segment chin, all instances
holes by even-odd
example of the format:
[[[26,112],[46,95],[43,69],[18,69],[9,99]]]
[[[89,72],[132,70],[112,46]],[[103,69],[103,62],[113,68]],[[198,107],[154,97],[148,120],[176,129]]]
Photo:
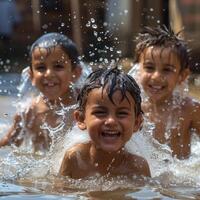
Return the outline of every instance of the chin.
[[[49,101],[53,102],[59,99],[59,97],[52,96],[48,95],[44,95]]]
[[[109,153],[113,153],[118,151],[122,148],[120,147],[113,147],[103,146],[101,149],[106,152]]]

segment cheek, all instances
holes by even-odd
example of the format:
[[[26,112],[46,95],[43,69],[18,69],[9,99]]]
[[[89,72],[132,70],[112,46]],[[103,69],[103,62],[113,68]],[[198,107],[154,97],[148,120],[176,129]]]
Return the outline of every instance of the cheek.
[[[85,121],[86,127],[87,125],[87,130],[91,133],[95,133],[96,132],[100,129],[102,125],[102,121],[96,118],[89,116],[91,117],[87,117]]]
[[[34,74],[31,79],[32,85],[34,86],[39,82],[40,78],[40,77]]]
[[[72,81],[72,77],[68,74],[61,74],[60,76],[61,82],[65,84],[66,85],[70,85],[71,81]]]
[[[141,75],[139,79],[139,83],[143,86],[145,86],[147,81],[148,81],[148,77],[143,74],[144,75]]]
[[[149,77],[149,74],[147,73],[142,69],[140,70],[138,75],[140,80],[147,79],[145,78]]]

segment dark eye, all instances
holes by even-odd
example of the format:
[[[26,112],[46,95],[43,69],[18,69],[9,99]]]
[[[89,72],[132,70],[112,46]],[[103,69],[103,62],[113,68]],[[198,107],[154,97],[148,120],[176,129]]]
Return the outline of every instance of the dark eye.
[[[56,64],[55,66],[54,64],[54,69],[57,70],[63,70],[64,69],[64,65],[60,64]]]
[[[117,114],[117,116],[121,118],[125,117],[129,115],[129,112],[127,111],[119,111]]]
[[[39,65],[35,67],[35,70],[39,72],[44,72],[46,70],[46,66],[44,65]]]
[[[92,112],[92,114],[98,117],[102,117],[106,115],[108,113],[104,110],[96,110]]]
[[[144,65],[144,70],[147,72],[153,72],[155,68],[153,65]]]
[[[174,69],[170,67],[166,67],[162,70],[166,73],[175,72],[175,69]]]

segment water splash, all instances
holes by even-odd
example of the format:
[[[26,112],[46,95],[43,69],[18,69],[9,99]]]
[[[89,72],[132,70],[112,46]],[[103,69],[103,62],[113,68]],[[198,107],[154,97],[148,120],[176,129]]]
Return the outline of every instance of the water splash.
[[[50,126],[45,119],[41,127],[44,135],[47,134],[51,138],[51,142],[50,147],[47,151],[39,150],[35,152],[34,150],[33,137],[29,133],[27,137],[26,131],[30,131],[26,127],[26,119],[23,113],[26,113],[33,99],[34,98],[38,99],[39,93],[36,88],[32,86],[30,77],[29,66],[22,71],[19,87],[17,87],[18,91],[17,99],[14,103],[18,114],[23,118],[21,124],[23,131],[22,130],[18,136],[19,139],[23,137],[23,142],[21,146],[17,148],[14,144],[10,147],[4,147],[0,149],[1,158],[0,171],[1,178],[4,180],[15,180],[22,177],[44,177],[50,174],[58,173],[58,163],[54,160],[60,160],[62,157],[67,147],[70,143],[68,140],[68,136],[64,141],[64,139],[70,130],[73,125],[71,112],[75,109],[76,105],[64,106],[61,102],[58,110],[56,106],[51,108],[55,111],[55,115],[59,117],[59,123],[54,127]],[[82,85],[85,79],[89,74],[91,72],[91,68],[82,62],[80,64],[82,68],[82,74],[80,78],[73,86],[74,91]],[[8,127],[1,127],[2,133]],[[29,126],[33,122],[30,120]],[[5,125],[10,127],[10,124]]]
[[[191,154],[189,158],[184,160],[180,160],[172,156],[172,152],[170,148],[167,144],[162,144],[157,141],[152,135],[154,127],[154,124],[150,123],[146,117],[143,125],[145,125],[142,130],[134,135],[129,143],[129,150],[133,151],[138,154],[146,158],[149,163],[152,177],[159,177],[160,183],[164,183],[168,185],[173,184],[189,186],[198,186],[200,183],[200,179],[198,174],[200,173],[200,167],[199,165],[200,161],[199,157],[200,149],[200,139],[197,135],[195,130],[191,130],[191,134],[192,138],[191,143]],[[185,103],[184,99],[189,96],[189,84],[187,79],[175,88],[173,95],[172,106],[177,108]],[[137,62],[128,73],[134,77],[139,84],[141,89],[142,99],[145,103],[148,99],[140,83],[139,76],[140,78],[140,66]],[[171,133],[169,129],[177,127],[177,123],[174,121],[173,116],[169,115],[167,120],[167,124],[165,134],[165,139],[169,138]],[[199,100],[192,99],[194,102]]]

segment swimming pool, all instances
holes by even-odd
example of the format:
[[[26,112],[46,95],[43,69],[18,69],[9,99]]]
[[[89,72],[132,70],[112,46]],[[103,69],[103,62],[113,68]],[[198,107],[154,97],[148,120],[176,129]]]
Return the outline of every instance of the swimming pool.
[[[20,151],[11,147],[7,147],[0,149],[0,198],[5,199],[70,199],[101,199],[103,200],[112,199],[116,200],[121,199],[174,199],[198,199],[200,195],[199,186],[200,182],[198,182],[200,178],[199,174],[200,164],[198,157],[183,162],[177,162],[176,165],[170,165],[175,168],[177,173],[176,175],[166,172],[159,177],[155,177],[149,180],[144,180],[136,179],[133,177],[129,179],[123,177],[119,177],[111,179],[107,179],[106,177],[94,177],[82,180],[74,180],[56,176],[56,175],[49,170],[51,165],[57,168],[58,164],[57,160],[52,158],[58,158],[60,154],[56,151],[56,156],[52,154],[46,157],[38,156],[33,156],[26,152]],[[0,103],[1,107],[0,112],[0,127],[1,136],[3,135],[9,126],[16,109],[15,104],[18,91],[16,87],[19,83],[20,78],[20,74],[4,74],[0,76],[1,83],[0,86]],[[199,151],[200,148],[197,143],[196,147]],[[195,176],[197,181],[195,182]],[[195,91],[193,87],[193,92]]]

